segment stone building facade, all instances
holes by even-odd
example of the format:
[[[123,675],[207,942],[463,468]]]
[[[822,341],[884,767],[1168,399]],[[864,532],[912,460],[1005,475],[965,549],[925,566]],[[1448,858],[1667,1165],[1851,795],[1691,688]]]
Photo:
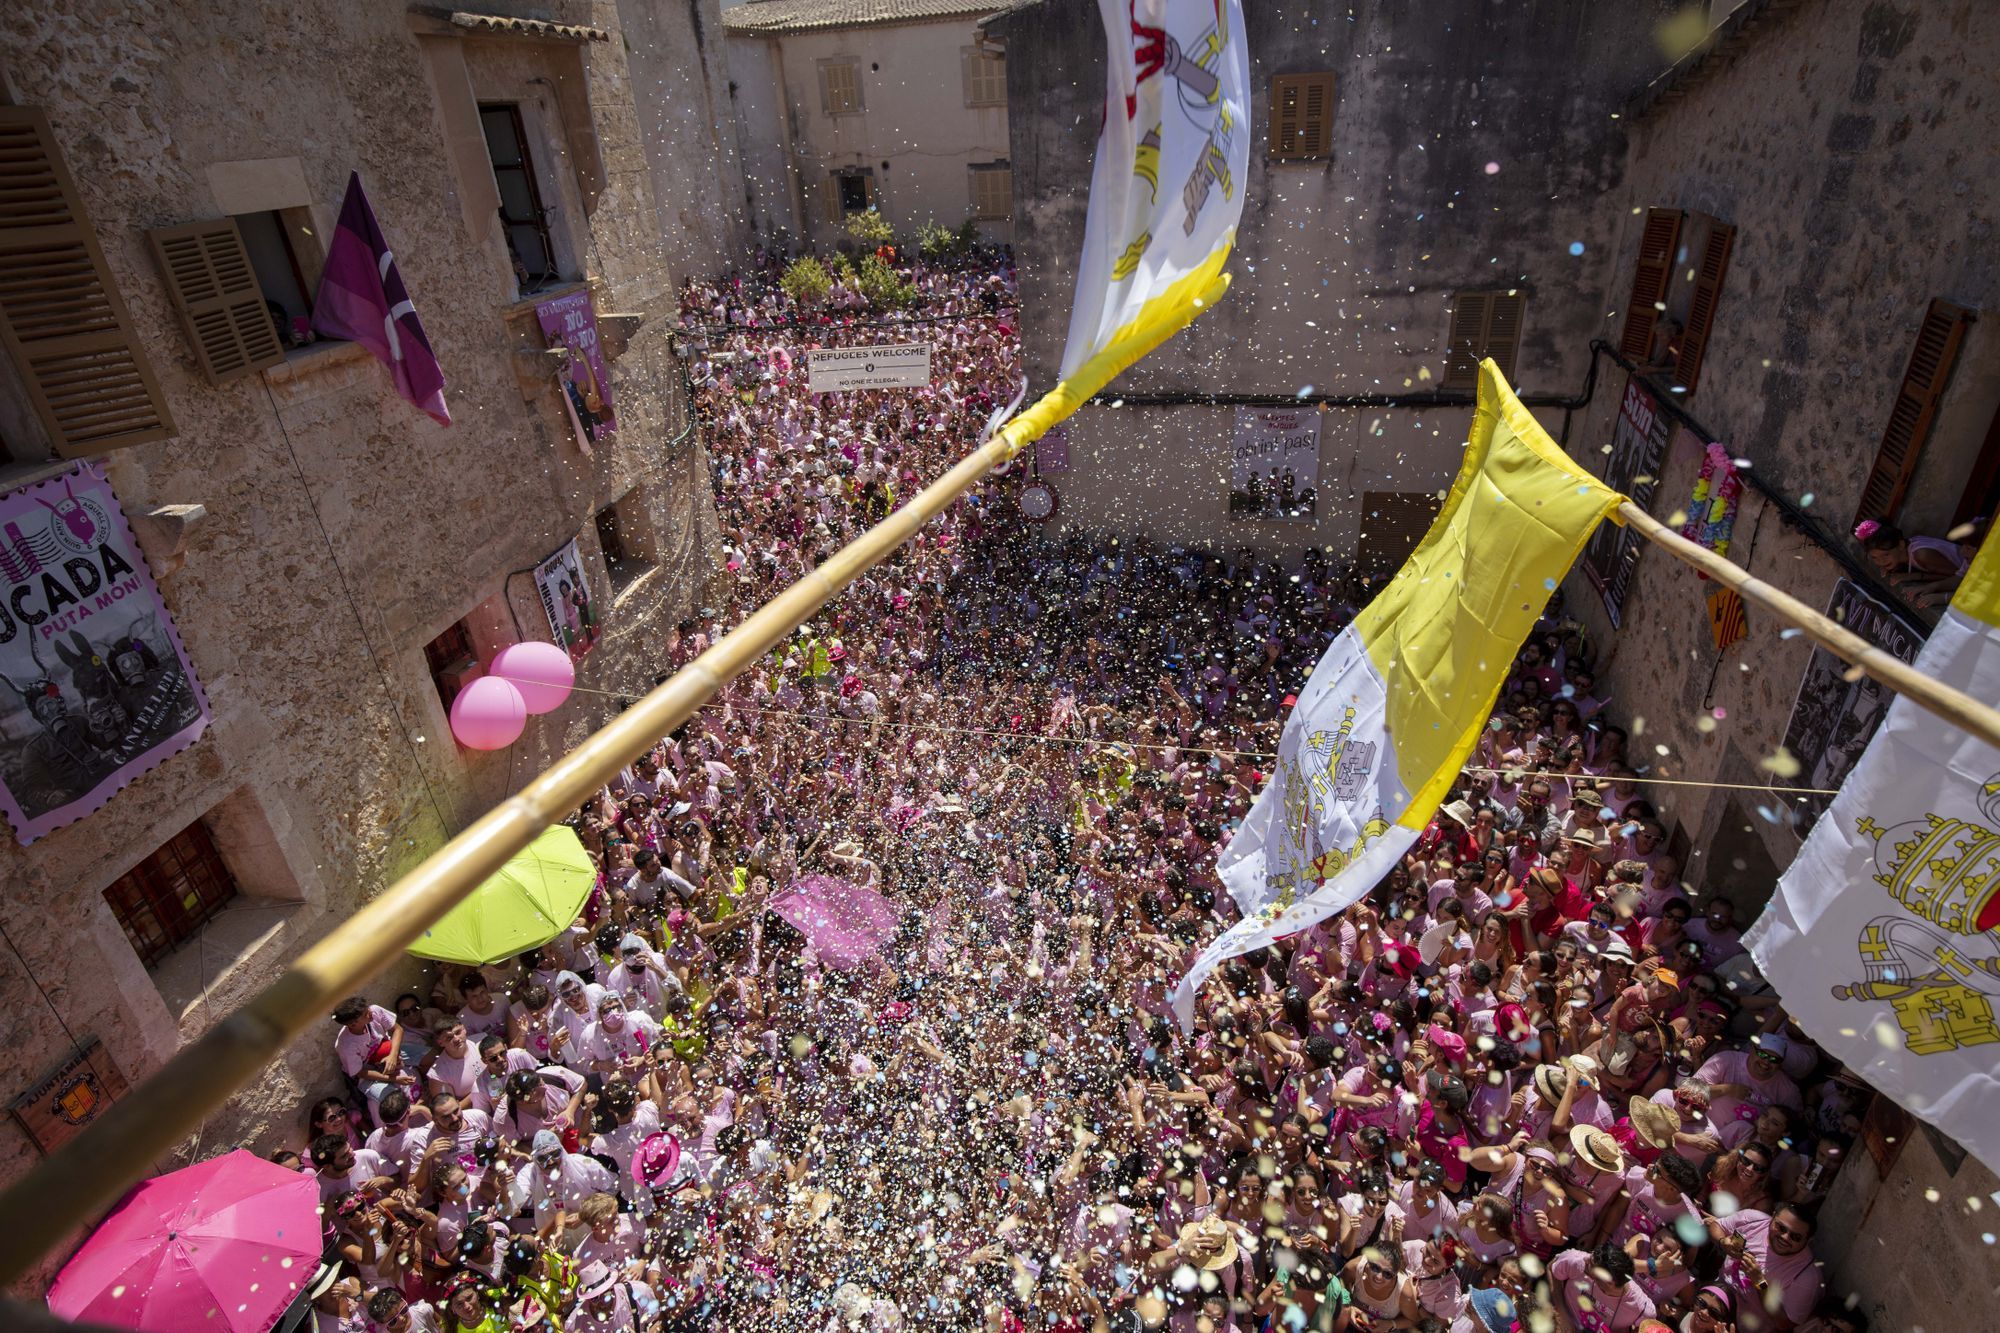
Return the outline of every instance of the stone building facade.
[[[482,0],[478,14],[420,5],[236,0],[171,12],[145,0],[31,0],[0,15],[0,87],[14,127],[38,112],[103,256],[102,278],[130,311],[126,344],[155,376],[168,436],[96,456],[133,523],[214,712],[196,745],[140,777],[96,813],[24,847],[0,838],[0,1026],[6,1051],[0,1098],[11,1101],[90,1041],[130,1085],[271,977],[287,960],[654,681],[674,626],[695,615],[719,561],[712,493],[670,340],[680,281],[731,266],[744,239],[733,140],[688,83],[720,89],[716,0]],[[229,220],[288,323],[316,280],[350,174],[358,171],[444,372],[452,425],[441,427],[396,394],[386,368],[357,345],[320,340],[211,383],[147,234],[154,229]],[[454,744],[445,711],[457,658],[552,634],[529,570],[575,537],[603,636],[579,667],[579,690],[507,750],[482,755]],[[310,1035],[205,1125],[200,1147],[298,1142],[304,1102],[338,1088],[329,1031]],[[593,296],[619,426],[583,452],[534,313],[538,302],[580,290]],[[225,901],[148,965],[105,890],[149,868],[170,896],[186,887],[155,854],[189,829]],[[15,360],[0,375],[0,489],[13,490],[71,465],[22,398],[28,369]],[[38,1150],[20,1122],[0,1118],[0,1177],[18,1174]],[[401,976],[393,969],[373,993],[385,1001]],[[0,245],[26,244],[0,217]]]
[[[1000,7],[996,0],[751,0],[725,10],[729,68],[751,219],[761,240],[779,248],[826,246],[839,238],[844,216],[875,207],[905,239],[926,222],[955,228],[972,218],[989,244],[1011,240],[1012,183],[1004,48],[977,28],[978,19]]]
[[[1455,470],[1465,414],[1432,405],[1440,388],[1460,388],[1471,358],[1448,355],[1456,317],[1472,316],[1468,353],[1505,340],[1500,360],[1531,405],[1575,394],[1603,315],[1578,289],[1620,225],[1598,201],[1622,176],[1624,144],[1614,114],[1660,66],[1650,27],[1672,4],[1599,5],[1588,0],[1541,0],[1500,11],[1480,0],[1413,6],[1340,6],[1280,0],[1244,6],[1251,70],[1250,163],[1228,297],[1119,381],[1124,409],[1087,408],[1070,423],[1069,471],[1053,480],[1063,500],[1056,528],[1139,530],[1167,540],[1280,550],[1314,543],[1341,553],[1383,536],[1392,562],[1415,540]],[[1007,46],[1013,116],[1011,127],[1024,349],[1035,385],[1052,383],[1066,330],[1101,108],[1102,29],[1096,6],[1083,0],[1042,0],[1017,6],[984,25]],[[1188,401],[1217,394],[1314,407],[1322,400],[1318,501],[1311,523],[1231,517],[1228,504],[1233,407]],[[1479,317],[1500,300],[1512,311],[1511,332],[1490,338]]]
[[[1965,519],[1994,513],[2000,473],[2000,248],[1993,239],[2000,182],[1990,148],[2000,131],[1990,72],[2000,57],[2000,12],[1985,4],[1820,0],[1752,4],[1739,8],[1706,46],[1654,81],[1623,110],[1629,149],[1621,182],[1602,202],[1622,230],[1593,279],[1606,340],[1622,340],[1648,218],[1660,208],[1734,227],[1696,385],[1676,394],[1671,373],[1652,376],[1657,397],[1676,403],[1819,529],[1818,541],[1753,489],[1744,494],[1727,557],[1816,609],[1867,565],[1850,533],[1860,517],[1892,520],[1908,532],[1942,537]],[[1800,774],[1781,778],[1762,765],[1785,745],[1812,651],[1806,641],[1751,608],[1746,638],[1717,652],[1702,582],[1662,551],[1640,554],[1616,631],[1596,589],[1580,574],[1567,581],[1568,604],[1596,637],[1614,710],[1646,719],[1635,745],[1663,776],[1729,784],[1836,786],[1841,772],[1802,752]],[[1906,1126],[1881,1153],[1857,1151],[1827,1204],[1820,1246],[1881,1327],[1969,1327],[1986,1323],[2000,1268],[1990,1242],[1995,1176],[1945,1139]],[[1774,792],[1681,789],[1671,803],[1694,886],[1735,899],[1739,920],[1752,920],[1802,843],[1806,821],[1777,814],[1800,803]],[[1705,439],[1676,422],[1649,510],[1664,520],[1688,508]],[[1608,364],[1590,410],[1578,414],[1570,448],[1587,467],[1603,463],[1626,377]],[[1927,386],[1913,385],[1928,337],[1943,331],[1950,346]],[[1914,436],[1898,430],[1898,402],[1916,392],[1929,409]],[[1908,622],[1924,633],[1936,611],[1905,606]],[[1677,282],[1699,263],[1700,248],[1678,256]]]
[[[1275,141],[1270,105],[1280,76],[1331,73],[1330,155],[1301,161],[1254,149],[1233,287],[1221,305],[1119,382],[1124,407],[1088,407],[1073,423],[1059,524],[1225,546],[1397,553],[1416,537],[1456,466],[1471,414],[1411,397],[1450,379],[1455,293],[1507,283],[1523,294],[1511,379],[1585,467],[1605,468],[1629,377],[1593,340],[1631,351],[1666,444],[1648,507],[1663,520],[1688,511],[1706,444],[1719,440],[1756,473],[1731,532],[1728,558],[1817,608],[1845,581],[1882,595],[1851,532],[1863,516],[1936,537],[2000,504],[2000,334],[1991,326],[2000,256],[1993,240],[2000,10],[1965,0],[1751,0],[1710,7],[1712,30],[1672,63],[1655,42],[1672,7],[1574,5],[1379,7],[1249,5],[1255,129]],[[1613,716],[1639,719],[1633,745],[1653,776],[1745,786],[1815,785],[1764,766],[1786,743],[1811,647],[1751,609],[1747,637],[1718,652],[1703,581],[1659,551],[1638,557],[1615,625],[1591,579],[1575,573],[1563,591],[1596,644]],[[1818,1251],[1879,1327],[1974,1327],[2000,1285],[1991,1218],[1997,1182],[1977,1161],[1886,1107],[1823,1208]],[[1079,0],[1039,0],[990,22],[1009,45],[1013,128],[1024,347],[1037,386],[1054,379],[1082,230],[1102,44],[1095,7]],[[1276,403],[1296,395],[1383,399],[1322,414],[1320,514],[1312,525],[1230,520],[1224,501],[1232,408],[1186,402],[1211,393]],[[1730,897],[1751,920],[1800,846],[1804,828],[1781,793],[1692,787],[1666,800],[1691,888]],[[1663,213],[1673,220],[1667,253],[1653,254]],[[1903,606],[1919,637],[1936,612]]]

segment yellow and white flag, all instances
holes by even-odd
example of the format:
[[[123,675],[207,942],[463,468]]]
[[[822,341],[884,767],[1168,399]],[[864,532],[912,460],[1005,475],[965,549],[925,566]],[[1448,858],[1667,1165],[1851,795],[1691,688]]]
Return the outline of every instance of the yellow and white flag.
[[[1249,171],[1251,88],[1241,0],[1099,0],[1108,46],[1107,85],[1061,384],[1002,431],[1021,445],[1039,436],[1220,298],[1229,283],[1224,266],[1241,216]]]
[[[1461,468],[1438,516],[1404,567],[1324,654],[1287,720],[1274,773],[1219,858],[1219,871],[1243,918],[1199,955],[1171,996],[1176,1016],[1189,1029],[1197,989],[1220,962],[1311,926],[1357,901],[1376,885],[1426,828],[1476,743],[1517,651],[1591,532],[1624,498],[1572,463],[1516,398],[1491,360],[1481,364],[1476,415]]]
[[[2000,750],[1898,696],[1862,756],[1780,880],[1775,896],[1744,939],[1759,969],[1783,997],[1786,1009],[1814,1041],[1874,1087],[1957,1140],[1991,1169],[2000,1171],[2000,778]],[[2000,543],[1989,536],[1913,667],[1979,701],[2000,699]]]

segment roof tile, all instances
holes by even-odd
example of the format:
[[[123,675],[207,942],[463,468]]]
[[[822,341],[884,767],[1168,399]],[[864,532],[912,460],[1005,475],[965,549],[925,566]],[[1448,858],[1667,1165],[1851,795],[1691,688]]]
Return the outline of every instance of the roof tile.
[[[844,28],[986,14],[1005,7],[1007,0],[755,0],[723,10],[723,22],[729,31],[749,34],[798,32],[823,29]]]

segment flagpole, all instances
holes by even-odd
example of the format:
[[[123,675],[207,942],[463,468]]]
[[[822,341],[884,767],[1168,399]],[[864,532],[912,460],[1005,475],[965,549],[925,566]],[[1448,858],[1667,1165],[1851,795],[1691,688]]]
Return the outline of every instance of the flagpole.
[[[310,1027],[325,1022],[333,1004],[357,991],[428,928],[546,828],[576,812],[612,777],[685,722],[733,678],[750,668],[867,570],[888,557],[932,519],[1062,418],[1049,400],[1080,401],[1090,395],[1061,386],[892,513],[748,616],[737,627],[308,948],[265,989],[196,1038],[71,1140],[0,1193],[0,1286],[24,1277],[43,1253],[102,1214],[137,1180],[149,1174],[223,1102]]]
[[[1766,609],[1884,685],[1946,721],[2000,749],[2000,711],[1921,673],[1838,623],[1713,552],[1678,534],[1628,499],[1618,508],[1617,517],[1651,542],[1751,603]]]

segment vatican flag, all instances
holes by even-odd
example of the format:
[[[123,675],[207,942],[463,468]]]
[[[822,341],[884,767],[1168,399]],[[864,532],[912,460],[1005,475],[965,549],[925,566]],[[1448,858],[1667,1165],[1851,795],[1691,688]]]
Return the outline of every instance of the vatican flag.
[[[1165,341],[1221,296],[1229,284],[1224,268],[1243,209],[1251,141],[1249,67],[1241,0],[1099,0],[1108,47],[1107,85],[1061,383],[1002,432],[1022,446],[1068,415],[1146,353]]]
[[[1877,1089],[1961,1143],[1990,1169],[2000,1171],[2000,911],[2000,750],[1898,697],[1858,763],[1815,826],[1746,939],[1755,963],[1783,998],[1786,1009],[1814,1041]],[[1989,536],[1913,667],[1980,701],[2000,698],[2000,545]]]
[[[1220,874],[1244,917],[1199,955],[1170,997],[1183,1028],[1191,1027],[1195,992],[1220,962],[1315,924],[1360,899],[1382,879],[1425,829],[1471,753],[1521,644],[1590,534],[1624,499],[1570,461],[1514,395],[1491,360],[1481,364],[1476,415],[1461,468],[1440,513],[1402,570],[1325,652],[1287,720],[1274,773],[1219,858]]]

